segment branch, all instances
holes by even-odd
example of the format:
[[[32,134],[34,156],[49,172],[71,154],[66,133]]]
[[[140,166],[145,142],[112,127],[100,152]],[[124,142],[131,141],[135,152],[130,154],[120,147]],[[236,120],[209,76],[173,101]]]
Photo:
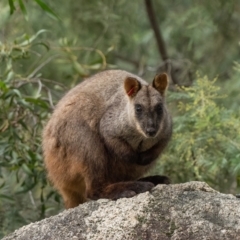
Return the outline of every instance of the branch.
[[[159,53],[163,61],[166,61],[168,58],[168,56],[164,40],[163,39],[161,32],[158,26],[157,19],[156,21],[156,16],[153,9],[152,1],[150,0],[145,0],[145,3],[146,9],[150,23],[155,35],[157,43],[157,48],[158,46]]]

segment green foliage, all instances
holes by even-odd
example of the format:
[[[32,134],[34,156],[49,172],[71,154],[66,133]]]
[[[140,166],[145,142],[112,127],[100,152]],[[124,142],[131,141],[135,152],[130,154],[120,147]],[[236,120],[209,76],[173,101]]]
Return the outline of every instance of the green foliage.
[[[216,84],[216,79],[210,81],[206,76],[202,77],[198,76],[194,85],[190,87],[180,89],[176,92],[170,93],[169,97],[172,105],[177,106],[174,118],[174,131],[173,138],[168,150],[163,157],[158,167],[162,171],[171,175],[175,182],[183,182],[191,180],[206,181],[216,189],[226,192],[236,192],[236,187],[240,190],[240,132],[239,111],[236,115],[235,111],[226,108],[216,102],[220,99],[225,100],[228,97],[220,95],[220,89]]]
[[[46,205],[47,199],[50,203],[49,197],[59,202],[58,196],[47,185],[41,152],[41,135],[42,127],[51,109],[52,103],[51,92],[41,79],[32,73],[27,75],[21,71],[20,64],[30,57],[33,45],[43,44],[35,42],[39,34],[45,32],[42,30],[32,37],[25,35],[17,39],[12,43],[5,44],[0,43],[1,58],[0,89],[0,104],[1,108],[0,123],[0,130],[1,134],[0,143],[0,210],[1,214],[0,227],[2,233],[7,233],[22,225],[35,220],[43,218],[50,209],[50,204]],[[58,202],[54,205],[58,206]]]
[[[47,184],[46,175],[42,159],[41,146],[41,138],[43,126],[54,107],[54,101],[57,92],[62,92],[67,89],[62,83],[43,78],[40,70],[54,60],[57,55],[58,57],[53,65],[64,66],[67,68],[71,67],[70,73],[72,80],[69,85],[75,85],[80,76],[87,76],[92,71],[102,69],[106,67],[106,60],[104,54],[99,50],[92,48],[84,48],[76,46],[76,43],[63,39],[59,39],[59,47],[52,47],[43,41],[37,41],[41,34],[45,34],[46,30],[41,30],[32,36],[25,34],[6,44],[0,42],[1,59],[0,72],[0,104],[1,108],[0,123],[0,130],[1,134],[0,143],[0,212],[3,217],[0,221],[0,236],[9,232],[27,223],[41,219],[54,213],[62,207],[58,194]],[[92,65],[80,63],[74,51],[93,52],[98,56]],[[34,62],[31,64],[25,64],[30,62]],[[63,68],[63,72],[67,71]]]
[[[0,224],[0,237],[23,225],[43,218],[51,215],[59,211],[62,207],[59,195],[49,185],[47,181],[42,157],[41,146],[41,140],[42,130],[48,117],[52,110],[57,99],[70,87],[75,85],[79,80],[95,71],[106,68],[107,65],[105,56],[100,50],[90,47],[83,47],[79,46],[76,40],[70,40],[65,37],[59,39],[57,43],[53,44],[48,43],[43,36],[50,32],[43,29],[32,35],[25,33],[19,37],[12,37],[13,40],[5,42],[0,42],[0,104],[1,108],[0,123],[0,211],[1,215]],[[69,82],[55,81],[48,78],[46,72],[54,71],[59,68],[58,74],[69,80]],[[83,57],[89,55],[92,62],[78,58],[80,54]]]
[[[49,14],[52,18],[56,19],[60,20],[59,19],[58,15],[54,12],[52,8],[47,5],[44,1],[40,0],[32,0],[35,1],[42,9],[42,10]],[[26,20],[28,21],[28,17],[27,10],[25,4],[23,0],[18,0],[18,4]],[[10,9],[10,14],[13,14],[16,10],[16,1],[12,0],[8,0]]]

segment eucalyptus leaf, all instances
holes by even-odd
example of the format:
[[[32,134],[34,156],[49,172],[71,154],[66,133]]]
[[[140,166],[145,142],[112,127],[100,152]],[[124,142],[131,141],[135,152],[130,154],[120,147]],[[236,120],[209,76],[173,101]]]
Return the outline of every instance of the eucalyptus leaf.
[[[49,30],[43,29],[42,29],[37,32],[37,33],[30,37],[26,35],[25,38],[26,40],[20,43],[19,46],[25,46],[31,44],[39,35],[48,31]]]
[[[26,20],[28,21],[28,16],[26,8],[22,0],[18,0],[20,8]]]
[[[34,0],[40,7],[52,17],[55,19],[60,20],[60,19],[56,13],[43,1],[41,0]]]
[[[8,0],[10,8],[10,14],[12,15],[16,9],[14,4],[14,0]]]

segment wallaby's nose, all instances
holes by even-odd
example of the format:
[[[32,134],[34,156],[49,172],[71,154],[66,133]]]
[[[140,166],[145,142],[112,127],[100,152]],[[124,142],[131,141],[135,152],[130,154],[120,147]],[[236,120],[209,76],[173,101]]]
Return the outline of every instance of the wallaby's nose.
[[[152,127],[148,127],[146,130],[147,135],[151,137],[155,136],[156,133],[156,129]]]

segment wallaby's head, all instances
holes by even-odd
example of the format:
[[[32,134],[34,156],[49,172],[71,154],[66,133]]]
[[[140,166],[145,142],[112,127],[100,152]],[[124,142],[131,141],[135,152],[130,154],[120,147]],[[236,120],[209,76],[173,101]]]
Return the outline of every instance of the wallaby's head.
[[[136,128],[143,136],[147,138],[151,138],[156,137],[163,127],[162,123],[164,119],[164,117],[167,113],[164,101],[164,97],[168,84],[168,79],[167,74],[163,73],[163,74],[156,75],[151,85],[144,85],[139,82],[136,78],[132,77],[127,77],[124,83],[124,87],[129,100],[128,109],[128,114],[131,121],[135,124]]]

